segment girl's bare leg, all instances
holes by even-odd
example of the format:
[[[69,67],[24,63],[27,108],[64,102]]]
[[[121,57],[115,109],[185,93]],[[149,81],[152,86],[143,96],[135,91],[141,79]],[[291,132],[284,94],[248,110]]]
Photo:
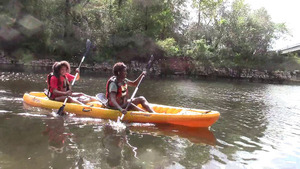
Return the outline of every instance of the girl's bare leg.
[[[85,105],[85,104],[77,100],[76,98],[72,97],[69,96],[68,101],[68,103],[76,103],[81,105]],[[66,96],[58,96],[60,97],[56,97],[55,100],[57,101],[64,102],[64,100],[68,97]]]
[[[134,98],[132,102],[137,105],[140,104],[141,104],[143,108],[145,108],[148,112],[152,113],[156,113],[155,112],[149,105],[148,101],[142,96],[139,97],[135,98]]]

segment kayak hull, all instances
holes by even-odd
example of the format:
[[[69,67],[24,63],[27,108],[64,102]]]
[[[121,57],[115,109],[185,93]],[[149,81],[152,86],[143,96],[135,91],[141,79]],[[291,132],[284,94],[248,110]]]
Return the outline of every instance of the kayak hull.
[[[205,110],[176,107],[154,104],[149,105],[158,113],[153,113],[138,111],[130,111],[124,116],[123,121],[129,122],[146,123],[172,124],[185,126],[192,127],[209,127],[215,123],[219,119],[220,113],[216,111],[211,111]],[[67,112],[82,116],[97,118],[106,119],[116,120],[122,115],[120,111],[106,108],[99,102],[93,102],[89,103],[85,106],[73,103],[66,103],[64,110]],[[55,101],[48,99],[44,93],[40,92],[31,92],[29,93],[25,93],[23,97],[23,101],[27,104],[35,107],[39,107],[49,109],[58,109],[64,104],[61,102]]]

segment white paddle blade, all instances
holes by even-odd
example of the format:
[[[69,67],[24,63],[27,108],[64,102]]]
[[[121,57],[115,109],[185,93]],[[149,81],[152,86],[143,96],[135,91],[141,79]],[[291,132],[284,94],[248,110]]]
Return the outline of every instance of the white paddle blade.
[[[106,106],[108,102],[108,99],[107,101],[106,97],[104,93],[98,93],[97,95],[96,93],[96,98],[103,104]]]

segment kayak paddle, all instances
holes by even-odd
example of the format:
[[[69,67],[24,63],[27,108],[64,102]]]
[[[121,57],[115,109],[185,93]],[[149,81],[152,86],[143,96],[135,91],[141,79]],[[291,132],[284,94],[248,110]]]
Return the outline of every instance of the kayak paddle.
[[[86,45],[86,50],[84,54],[78,67],[79,70],[81,66],[81,65],[85,59],[85,58],[89,51],[91,46],[91,42],[88,38],[87,40]],[[67,98],[65,99],[63,104],[59,109],[57,113],[57,114],[62,115],[63,113],[64,108],[67,101],[69,97],[65,97]],[[71,84],[72,87],[75,83],[76,79],[78,75],[78,72],[76,72],[75,76]]]
[[[100,93],[96,94],[96,98],[99,100],[97,101],[100,101],[106,108],[108,104],[108,99],[107,101],[106,97],[104,93]]]
[[[136,94],[138,89],[141,82],[145,76],[144,74],[141,78],[141,79],[135,89],[130,99],[130,101],[127,105],[125,109],[127,111],[129,107],[132,103],[132,99],[134,98]],[[146,68],[146,72],[149,68],[150,70],[150,67],[154,59],[154,57],[155,56],[151,55],[150,60],[149,60],[147,65]],[[124,115],[123,113],[120,119],[122,121],[124,117]]]

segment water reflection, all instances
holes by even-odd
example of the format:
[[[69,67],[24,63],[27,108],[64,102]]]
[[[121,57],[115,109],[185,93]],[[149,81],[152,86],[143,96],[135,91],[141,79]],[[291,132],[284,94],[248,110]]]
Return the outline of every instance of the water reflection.
[[[150,102],[168,105],[217,110],[221,113],[220,119],[208,130],[193,129],[176,126],[158,126],[151,124],[126,124],[126,130],[121,133],[111,130],[109,121],[105,120],[72,116],[65,117],[61,119],[48,110],[32,107],[28,109],[22,103],[22,97],[25,92],[32,91],[40,91],[47,86],[45,82],[47,71],[35,73],[18,70],[13,73],[5,71],[0,73],[0,163],[3,168],[108,168],[112,166],[118,168],[227,168],[297,168],[300,164],[300,148],[298,142],[300,135],[300,103],[300,86],[290,85],[277,85],[222,81],[206,81],[190,79],[152,79],[146,78],[141,85],[137,95],[144,95]],[[82,74],[80,81],[73,87],[90,95],[105,91],[106,76]],[[56,147],[58,151],[49,148]]]
[[[217,123],[213,125],[212,130],[217,137],[217,146],[218,148],[211,153],[215,161],[220,165],[228,163],[231,161],[241,161],[246,164],[252,161],[258,160],[256,157],[250,154],[264,149],[264,143],[261,143],[260,138],[265,137],[265,132],[268,128],[269,122],[267,118],[267,113],[268,105],[266,102],[265,96],[268,92],[266,89],[267,85],[263,84],[252,84],[239,82],[235,83],[228,83],[195,81],[188,79],[183,80],[178,80],[174,81],[170,80],[165,80],[157,82],[157,84],[147,83],[149,89],[151,85],[155,86],[159,86],[163,93],[156,97],[154,101],[163,102],[169,105],[178,104],[178,106],[182,106],[218,110],[221,112],[221,116]],[[159,93],[153,90],[148,94],[152,95],[156,95]],[[240,156],[241,152],[243,154],[241,159]]]
[[[83,118],[73,117],[68,119],[67,117],[66,124],[73,131],[75,138],[84,138],[89,140],[77,139],[78,151],[83,159],[83,161],[88,161],[95,167],[108,168],[122,166],[126,168],[154,167],[179,166],[179,164],[174,163],[175,159],[186,158],[185,153],[193,151],[194,144],[198,144],[203,146],[202,148],[195,151],[195,155],[199,151],[208,153],[210,148],[207,146],[216,145],[216,140],[212,132],[211,132],[206,128],[190,128],[168,125],[170,126],[156,126],[153,124],[141,124],[137,123],[133,124],[127,124],[126,130],[119,131],[114,128],[109,121],[90,118]],[[195,166],[199,166],[199,162],[204,165],[209,158],[201,155],[198,160],[196,158]],[[85,133],[89,133],[89,135],[83,134]]]
[[[114,130],[111,125],[106,125],[103,127],[103,131],[104,135],[102,139],[103,146],[106,150],[105,157],[106,155],[106,161],[110,167],[115,167],[120,165],[121,163],[121,158],[124,157],[122,153],[122,149],[124,148],[124,144],[126,143],[126,133],[122,132],[123,133],[118,133],[118,131]]]
[[[197,144],[204,144],[214,146],[216,145],[216,139],[213,133],[207,128],[193,128],[181,126],[171,125],[150,125],[132,124],[129,128],[130,131],[136,133],[147,135],[160,136],[168,136],[176,138],[177,137],[181,138],[185,138],[191,142]]]
[[[47,119],[46,122],[46,128],[43,132],[42,131],[43,135],[48,136],[49,148],[51,150],[57,153],[62,153],[64,149],[65,143],[65,141],[67,137],[73,135],[70,133],[65,133],[64,121],[62,117],[60,117],[56,119]]]
[[[24,92],[29,92],[33,87],[35,90],[36,91],[43,91],[44,88],[46,88],[46,84],[45,82],[46,78],[46,74],[34,74],[22,73],[24,72],[18,73],[2,72],[0,76],[0,89],[3,88],[7,91],[10,91],[12,94],[20,96],[21,99]]]

